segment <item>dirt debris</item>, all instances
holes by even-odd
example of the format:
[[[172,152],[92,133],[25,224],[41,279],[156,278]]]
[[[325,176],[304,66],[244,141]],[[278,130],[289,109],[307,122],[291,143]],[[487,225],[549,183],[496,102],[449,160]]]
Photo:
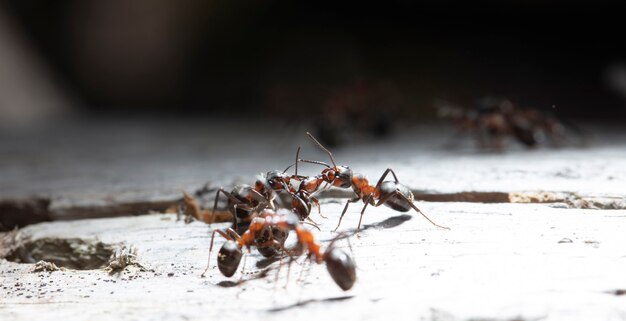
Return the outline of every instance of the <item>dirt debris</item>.
[[[125,245],[120,248],[114,252],[110,259],[108,266],[104,268],[110,275],[120,273],[128,267],[132,266],[138,268],[140,272],[154,271],[147,268],[140,264],[137,259],[138,255],[138,249],[132,246],[125,246]]]
[[[36,263],[35,264],[32,270],[33,273],[46,272],[63,271],[66,269],[64,268],[60,268],[56,265],[54,263],[41,260]]]

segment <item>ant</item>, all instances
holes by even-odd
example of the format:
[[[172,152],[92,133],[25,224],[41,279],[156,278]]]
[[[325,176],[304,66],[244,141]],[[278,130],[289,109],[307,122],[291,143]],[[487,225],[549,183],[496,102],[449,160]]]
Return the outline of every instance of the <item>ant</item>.
[[[294,189],[291,185],[291,179],[300,179],[296,171],[296,175],[289,176],[286,172],[293,164],[282,172],[274,170],[266,173],[258,178],[253,186],[246,184],[237,184],[229,193],[221,186],[216,192],[213,209],[210,214],[196,203],[190,195],[184,192],[183,204],[186,206],[187,217],[192,216],[196,218],[205,217],[211,218],[208,222],[209,226],[213,223],[216,216],[216,211],[219,200],[220,193],[227,197],[227,207],[232,215],[234,229],[239,233],[244,233],[250,222],[252,213],[264,208],[275,208],[274,202],[279,192],[286,191],[293,197],[292,206],[298,208],[298,212],[302,214],[302,219],[305,219],[310,211],[310,205],[311,201],[305,194],[296,195]],[[298,158],[300,147],[296,154],[296,159]]]
[[[313,193],[320,190],[322,184],[326,182],[326,186],[333,186],[341,188],[352,188],[357,197],[348,200],[342,212],[337,226],[334,231],[338,229],[350,203],[354,203],[362,200],[365,204],[361,212],[359,222],[357,228],[357,233],[360,229],[363,215],[368,205],[376,206],[385,205],[397,211],[403,212],[407,212],[412,209],[419,213],[436,227],[446,229],[450,228],[436,224],[421,211],[413,202],[414,196],[411,190],[407,187],[399,182],[394,171],[390,167],[385,171],[375,186],[370,185],[367,179],[362,174],[355,174],[348,166],[337,166],[332,153],[327,149],[308,132],[307,133],[310,139],[319,147],[328,154],[333,166],[331,166],[323,162],[299,159],[300,162],[319,164],[327,167],[319,175],[305,179],[299,187],[309,193]],[[393,175],[394,181],[386,181],[384,180],[390,172]]]
[[[267,239],[262,236],[269,230],[282,232],[286,236],[291,230],[296,233],[299,250],[308,250],[308,258],[317,264],[326,263],[327,269],[334,281],[342,290],[347,291],[352,287],[356,280],[356,265],[350,256],[340,249],[334,247],[334,243],[337,239],[333,240],[324,252],[321,251],[320,244],[316,242],[312,232],[304,228],[297,215],[292,211],[285,209],[280,209],[276,211],[266,208],[253,219],[247,231],[241,235],[229,228],[226,232],[218,230],[214,232],[219,234],[227,240],[222,246],[218,254],[218,267],[223,276],[230,277],[236,272],[243,255],[242,249],[246,247],[249,251],[251,246],[262,247],[272,246],[284,249],[284,240]],[[210,253],[214,244],[212,239],[209,251]]]
[[[245,203],[246,197],[242,200],[234,196],[239,194],[225,192],[229,199],[229,205],[231,202],[239,202],[230,207],[232,216],[232,225],[230,229],[240,234],[245,233],[248,229],[250,223],[256,216],[257,211],[264,203],[259,203],[254,206],[254,202]],[[275,240],[279,242],[284,242],[288,235],[274,229],[270,229],[259,235],[259,244],[265,243],[266,241]],[[196,200],[184,191],[184,200],[185,206],[189,209],[193,216],[197,217],[199,213],[207,212],[206,210],[202,210]],[[278,251],[279,247],[273,246],[273,243],[266,246],[257,246],[257,250],[265,257],[273,257]],[[222,231],[214,230],[211,240],[212,245],[215,233],[222,233]],[[242,186],[236,186],[234,191],[240,191]],[[206,269],[205,271],[202,275],[206,274]]]
[[[318,214],[324,218],[327,218],[321,214],[321,209],[319,201],[313,194],[315,193],[303,188],[308,183],[304,183],[309,180],[309,178],[298,174],[299,152],[300,154],[301,147],[299,146],[297,150],[295,163],[290,166],[287,170],[291,167],[295,165],[295,173],[290,178],[301,183],[300,184],[297,191],[292,187],[289,193],[292,198],[292,202],[291,206],[293,210],[299,217],[302,222],[307,218],[312,221],[309,217],[314,204],[318,210]]]
[[[300,190],[296,191],[292,185],[292,180],[297,181],[301,181],[307,178],[298,174],[298,160],[301,147],[298,147],[296,154],[296,162],[289,166],[283,172],[275,171],[271,171],[261,178],[257,179],[254,187],[244,184],[236,185],[234,189],[229,193],[222,188],[217,190],[212,213],[216,212],[220,192],[228,198],[228,207],[231,211],[233,215],[234,225],[237,232],[241,234],[247,229],[250,221],[252,212],[265,208],[275,209],[273,202],[279,192],[286,192],[292,198],[291,203],[291,207],[298,215],[301,221],[308,219],[316,226],[317,224],[309,218],[311,210],[313,205],[317,206],[318,210],[321,216],[321,211],[318,199],[308,192],[304,190]],[[294,175],[289,175],[286,173],[292,166],[296,166]]]
[[[297,176],[297,161],[282,172],[274,171],[269,172],[264,176],[265,182],[258,179],[254,187],[244,184],[236,185],[230,193],[221,188],[218,189],[211,214],[201,208],[192,196],[184,192],[183,201],[187,211],[195,218],[210,216],[209,224],[213,223],[216,216],[216,210],[220,193],[224,194],[228,199],[228,208],[232,216],[232,224],[231,229],[240,235],[245,233],[249,228],[251,222],[257,215],[259,211],[267,208],[274,209],[272,202],[277,192],[286,191],[293,199],[291,204],[294,211],[302,221],[308,218],[313,203],[319,207],[319,203],[316,198],[312,197],[307,193],[297,193],[290,183],[291,179],[299,180],[304,177]],[[283,243],[288,235],[275,228],[268,228],[258,235],[257,244],[267,244],[267,246],[257,246],[257,250],[265,257],[273,257],[281,247],[276,245]],[[289,176],[285,172],[295,164],[296,168],[296,174]],[[223,231],[214,230],[211,240],[212,245],[216,231],[220,235]],[[311,220],[311,223],[305,222],[319,229],[316,223]],[[296,159],[299,158],[300,146],[296,153]],[[270,243],[274,240],[278,243]]]
[[[491,97],[487,97],[480,100],[477,109],[468,110],[458,107],[443,106],[439,108],[439,116],[452,118],[458,130],[454,137],[466,132],[472,133],[481,147],[493,148],[500,151],[503,147],[503,140],[509,135],[522,144],[529,148],[535,147],[549,138],[553,144],[557,146],[565,142],[566,138],[566,127],[581,137],[581,131],[575,126],[570,123],[561,121],[548,113],[532,108],[517,108],[510,100]]]

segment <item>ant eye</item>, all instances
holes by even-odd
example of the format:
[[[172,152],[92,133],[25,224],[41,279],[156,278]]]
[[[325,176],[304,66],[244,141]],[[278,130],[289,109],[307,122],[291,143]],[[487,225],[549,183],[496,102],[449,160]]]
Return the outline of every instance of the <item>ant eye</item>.
[[[275,181],[273,180],[269,180],[269,182],[267,182],[271,185],[274,185],[275,183]]]

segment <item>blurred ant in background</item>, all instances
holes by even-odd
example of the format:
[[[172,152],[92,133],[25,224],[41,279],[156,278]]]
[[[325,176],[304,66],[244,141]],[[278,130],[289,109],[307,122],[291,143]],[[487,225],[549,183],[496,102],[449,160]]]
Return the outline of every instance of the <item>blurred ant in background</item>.
[[[481,148],[500,150],[504,149],[504,140],[510,136],[529,149],[544,144],[548,139],[553,146],[562,146],[568,141],[568,131],[581,136],[582,132],[574,125],[558,119],[552,114],[531,108],[518,108],[510,100],[492,97],[486,97],[478,101],[477,109],[467,109],[443,103],[438,109],[439,116],[451,119],[457,128],[457,132],[452,137],[451,142],[464,134],[470,134],[474,137]]]
[[[331,152],[322,145],[317,139],[307,132],[310,139],[319,147],[328,154],[332,164],[332,166],[323,162],[300,159],[297,160],[301,162],[319,164],[326,167],[319,175],[307,178],[301,182],[300,189],[309,193],[313,193],[325,188],[332,186],[345,189],[352,188],[356,195],[356,197],[347,201],[335,231],[339,228],[341,221],[347,210],[350,203],[354,203],[362,200],[365,204],[362,210],[357,229],[357,233],[360,228],[363,215],[368,205],[371,205],[376,207],[384,205],[400,212],[407,212],[412,209],[424,216],[428,221],[439,228],[448,229],[449,228],[436,224],[421,211],[413,202],[414,196],[411,190],[406,186],[400,183],[392,169],[388,168],[383,174],[375,186],[369,184],[368,180],[363,175],[354,173],[349,167],[337,165]],[[385,181],[386,176],[390,173],[393,175],[394,181]]]
[[[236,271],[243,255],[242,249],[246,247],[249,251],[252,246],[259,248],[269,247],[282,249],[291,256],[307,251],[309,259],[318,264],[325,263],[329,273],[337,285],[344,291],[349,290],[356,281],[356,267],[354,262],[348,254],[334,246],[335,238],[325,251],[321,251],[321,246],[315,240],[312,232],[304,228],[300,223],[299,217],[292,211],[285,209],[275,211],[267,208],[253,218],[248,229],[242,235],[229,228],[226,232],[218,230],[214,232],[219,234],[227,240],[222,246],[218,254],[218,268],[224,276],[231,277]],[[283,236],[288,234],[291,230],[297,234],[297,249],[293,250],[284,249],[284,240],[263,237],[269,230],[281,232]],[[212,237],[209,253],[211,253],[213,245]]]

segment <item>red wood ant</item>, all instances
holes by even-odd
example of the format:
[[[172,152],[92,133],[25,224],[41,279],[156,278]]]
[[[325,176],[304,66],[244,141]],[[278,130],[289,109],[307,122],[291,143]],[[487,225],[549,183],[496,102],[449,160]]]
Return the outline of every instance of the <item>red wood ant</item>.
[[[291,231],[295,231],[298,239],[298,246],[303,250],[308,251],[308,257],[317,264],[326,263],[328,272],[339,287],[345,291],[352,287],[356,279],[356,270],[354,262],[350,256],[340,249],[334,247],[334,241],[327,247],[326,251],[322,252],[320,244],[316,242],[312,233],[301,225],[298,216],[292,211],[285,209],[274,211],[266,208],[253,219],[247,231],[241,235],[232,229],[225,231],[217,230],[213,232],[219,234],[228,240],[222,246],[218,255],[218,267],[221,273],[228,277],[232,276],[236,271],[243,255],[242,249],[246,247],[249,251],[251,246],[262,247],[271,246],[284,248],[284,240],[268,239],[262,236],[269,230],[282,232],[285,236]],[[210,253],[213,246],[213,238],[209,249]]]
[[[235,196],[240,194],[224,192],[229,198],[229,201],[238,202],[230,208],[233,222],[231,228],[233,230],[240,234],[246,233],[250,224],[256,215],[262,204],[258,204],[255,207],[253,202],[245,202],[249,199],[243,198],[243,201]],[[275,240],[279,242],[284,242],[288,236],[286,234],[274,229],[270,229],[259,235],[259,244],[265,243],[265,241]],[[184,201],[186,206],[192,213],[206,210],[202,210],[197,202],[191,195],[184,193]],[[264,257],[271,257],[275,255],[279,248],[274,245],[276,244],[269,244],[266,246],[258,246],[257,249]],[[216,232],[220,233],[221,231],[214,230],[211,242],[212,243]],[[235,187],[235,192],[241,188]]]
[[[535,147],[549,138],[554,145],[562,144],[566,139],[566,125],[574,133],[580,135],[581,131],[575,126],[570,123],[561,121],[548,113],[531,108],[517,108],[510,100],[491,97],[480,99],[478,108],[469,110],[458,107],[442,106],[439,110],[440,116],[452,118],[459,131],[453,137],[466,132],[473,134],[481,147],[493,148],[500,151],[503,147],[503,141],[508,136],[512,137],[525,146],[530,148]]]
[[[211,218],[208,223],[213,223],[220,193],[228,197],[228,208],[232,216],[232,224],[231,229],[240,235],[245,233],[249,228],[251,222],[260,210],[267,208],[273,209],[272,201],[276,196],[277,192],[286,191],[293,199],[291,204],[294,212],[303,220],[308,218],[313,202],[319,206],[317,199],[310,196],[306,193],[296,193],[290,183],[290,179],[303,179],[297,175],[297,163],[294,163],[282,172],[273,171],[264,176],[264,181],[257,180],[255,187],[244,184],[236,185],[230,193],[221,188],[217,190]],[[258,234],[257,249],[264,257],[271,257],[275,255],[288,235],[275,228],[271,227]],[[198,204],[193,197],[185,192],[183,200],[187,210],[195,217],[208,216]],[[288,176],[285,172],[294,165],[296,166],[296,175]],[[216,232],[221,234],[222,231],[214,231],[211,240],[212,245]],[[296,158],[298,160],[300,148],[297,149]],[[311,225],[319,229],[315,223],[311,221]]]
[[[220,187],[216,192],[213,209],[210,213],[200,207],[190,195],[184,192],[183,205],[187,207],[178,212],[183,212],[198,219],[208,217],[209,219],[202,219],[210,225],[214,222],[214,219],[218,216],[216,211],[219,200],[220,193],[227,197],[227,208],[232,215],[233,227],[238,233],[243,233],[247,228],[251,219],[251,213],[267,207],[274,209],[274,202],[278,192],[285,191],[289,192],[293,197],[292,205],[298,208],[301,213],[310,212],[310,205],[307,212],[307,204],[310,204],[310,200],[306,198],[299,199],[291,185],[290,180],[299,177],[286,174],[286,171],[294,165],[290,165],[285,171],[271,171],[258,178],[253,186],[245,184],[238,184],[229,192]],[[298,158],[299,148],[295,158]]]
[[[282,172],[276,171],[271,171],[261,178],[257,179],[254,187],[244,184],[236,185],[230,193],[221,188],[217,190],[212,213],[216,213],[220,192],[228,198],[228,207],[233,215],[233,222],[235,230],[240,234],[244,233],[248,226],[251,219],[251,213],[267,207],[275,210],[274,201],[278,193],[285,192],[292,198],[291,203],[291,207],[298,215],[302,222],[309,217],[313,205],[317,206],[319,211],[319,200],[306,191],[302,190],[296,191],[291,184],[292,180],[300,181],[306,177],[298,175],[298,160],[301,147],[298,147],[296,154],[296,162],[288,167]],[[290,175],[286,174],[287,171],[295,164],[295,175]]]
[[[333,166],[331,166],[323,162],[299,159],[298,161],[319,164],[327,167],[319,175],[306,179],[301,183],[300,188],[310,193],[318,191],[321,187],[322,183],[341,188],[352,188],[356,195],[356,197],[347,201],[341,215],[335,231],[339,228],[341,221],[347,210],[350,203],[354,203],[362,200],[365,204],[361,212],[357,231],[360,229],[362,218],[367,206],[370,205],[377,207],[381,205],[387,206],[397,211],[406,212],[412,209],[419,213],[431,223],[439,228],[448,229],[450,228],[436,224],[421,211],[413,202],[414,196],[411,190],[407,187],[399,182],[393,170],[389,168],[384,172],[375,186],[370,185],[367,179],[362,174],[355,174],[348,166],[337,166],[332,153],[327,149],[308,132],[306,133],[314,143],[328,154]],[[389,173],[393,174],[394,181],[386,181],[384,180]]]

